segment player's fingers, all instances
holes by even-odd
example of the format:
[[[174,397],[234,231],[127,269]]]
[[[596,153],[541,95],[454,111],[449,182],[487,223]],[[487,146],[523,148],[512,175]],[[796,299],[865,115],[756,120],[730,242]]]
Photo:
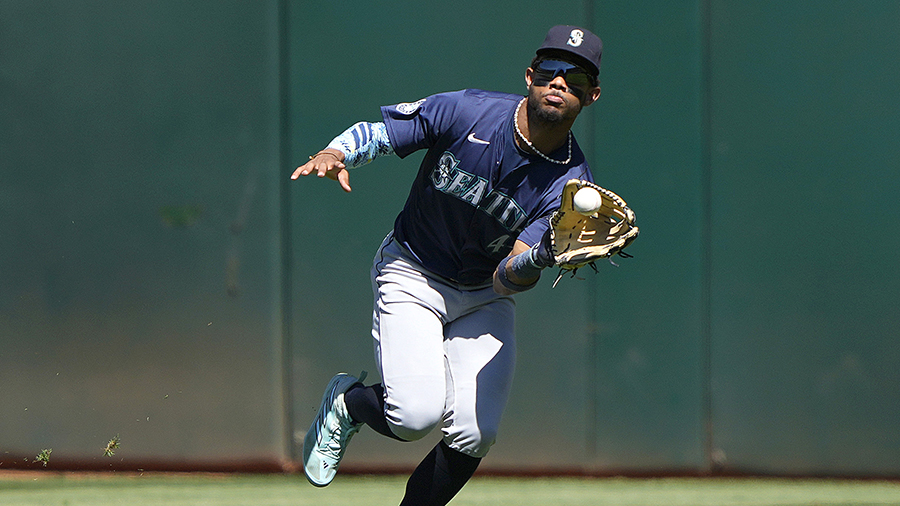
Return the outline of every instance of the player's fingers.
[[[319,177],[327,176],[332,179],[336,179],[335,174],[345,169],[344,163],[338,162],[329,162],[323,164],[318,168],[319,172]]]
[[[349,172],[343,168],[339,168],[341,169],[336,169],[327,173],[327,177],[333,180],[338,181],[344,191],[350,192],[351,190],[349,183]]]
[[[340,170],[344,170],[345,166],[343,163],[333,160],[326,159],[318,164],[316,167],[318,177],[323,177],[327,176],[332,179],[334,179],[333,174]]]
[[[309,174],[315,169],[315,162],[311,160],[303,165],[299,166],[294,172],[291,177],[291,179],[296,179],[300,176],[305,176]]]
[[[349,184],[349,172],[345,169],[341,169],[337,174],[337,179],[340,184],[342,188],[345,192],[351,192],[351,188]]]
[[[312,162],[307,162],[307,163],[299,167],[295,170],[291,176],[291,179],[296,179],[300,176],[305,176],[309,174],[312,169],[313,171],[313,166]]]
[[[314,172],[319,177],[329,176],[333,179],[336,179],[329,174],[345,169],[345,165],[341,162],[335,161],[322,160],[320,161],[312,160],[297,168],[291,175],[291,179],[297,179],[301,176],[307,176]]]

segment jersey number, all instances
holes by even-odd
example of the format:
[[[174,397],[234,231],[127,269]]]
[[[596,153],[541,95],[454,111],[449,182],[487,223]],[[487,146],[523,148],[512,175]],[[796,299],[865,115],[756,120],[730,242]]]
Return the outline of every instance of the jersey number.
[[[495,254],[504,248],[510,236],[508,234],[499,237],[486,246],[491,253]]]

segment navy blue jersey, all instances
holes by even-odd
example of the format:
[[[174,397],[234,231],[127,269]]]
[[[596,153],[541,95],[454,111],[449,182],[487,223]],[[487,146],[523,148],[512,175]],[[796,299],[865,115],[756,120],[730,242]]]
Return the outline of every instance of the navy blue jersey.
[[[532,246],[538,242],[549,225],[548,218],[559,206],[559,199],[565,182],[572,178],[594,180],[578,144],[573,140],[571,162],[565,165],[554,164],[523,152],[515,143],[513,115],[523,96],[477,90],[466,90],[434,95],[417,102],[381,107],[391,144],[396,154],[402,158],[420,149],[427,149],[405,206],[395,221],[394,236],[425,268],[440,276],[464,285],[482,285],[489,282],[500,260],[509,254],[517,238]],[[568,144],[547,155],[554,159],[565,160],[568,155]]]

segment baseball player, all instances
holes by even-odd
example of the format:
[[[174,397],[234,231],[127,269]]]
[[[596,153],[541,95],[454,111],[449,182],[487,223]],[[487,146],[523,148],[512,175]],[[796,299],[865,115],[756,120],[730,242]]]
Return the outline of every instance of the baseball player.
[[[380,383],[365,386],[360,379],[341,372],[328,383],[319,412],[305,438],[303,456],[305,474],[313,485],[324,486],[332,482],[350,438],[365,424],[386,437],[404,441],[419,440],[440,426],[443,438],[412,473],[401,505],[444,505],[464,486],[494,442],[513,378],[515,352],[513,295],[536,285],[542,270],[555,262],[549,251],[548,217],[558,208],[564,183],[573,178],[594,181],[587,163],[570,129],[580,111],[600,98],[598,78],[603,42],[587,29],[571,26],[551,27],[525,75],[527,96],[476,90],[441,93],[415,102],[381,107],[382,122],[358,122],[295,170],[292,179],[312,174],[336,180],[346,192],[351,191],[348,171],[383,156],[396,155],[402,158],[422,149],[426,151],[404,207],[375,256],[371,275],[375,299],[372,331]]]

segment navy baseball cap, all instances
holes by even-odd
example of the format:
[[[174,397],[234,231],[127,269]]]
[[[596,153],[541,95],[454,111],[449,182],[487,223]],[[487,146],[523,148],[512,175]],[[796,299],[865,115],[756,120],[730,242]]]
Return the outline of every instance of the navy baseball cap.
[[[586,29],[569,25],[556,25],[549,30],[542,45],[536,52],[537,56],[550,51],[562,51],[577,55],[587,66],[587,70],[591,71],[596,76],[599,72],[602,50],[602,42],[600,38]]]

